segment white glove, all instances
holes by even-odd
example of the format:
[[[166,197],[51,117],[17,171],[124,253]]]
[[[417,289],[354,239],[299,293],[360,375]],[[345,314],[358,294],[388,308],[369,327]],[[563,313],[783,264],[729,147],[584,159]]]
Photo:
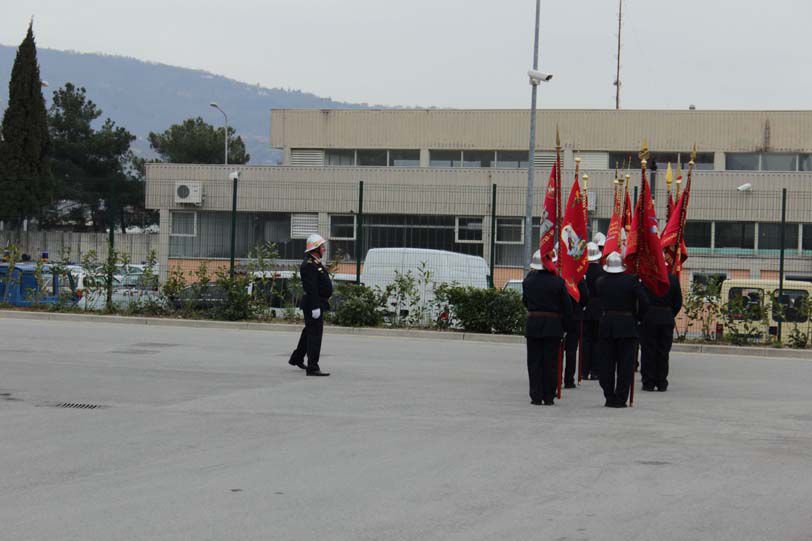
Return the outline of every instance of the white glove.
[[[313,319],[319,319],[321,314],[321,310],[317,308],[317,309],[312,310],[311,314]]]

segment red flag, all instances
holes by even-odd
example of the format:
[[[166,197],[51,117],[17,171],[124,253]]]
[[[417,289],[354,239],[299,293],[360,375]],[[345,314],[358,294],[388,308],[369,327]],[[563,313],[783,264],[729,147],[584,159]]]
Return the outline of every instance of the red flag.
[[[670,285],[659,237],[658,224],[649,186],[647,179],[643,170],[641,192],[633,218],[625,259],[625,264],[630,271],[636,273],[647,288],[657,296],[663,296],[667,294]]]
[[[668,190],[667,197],[667,198],[666,221],[670,220],[670,218],[674,210],[675,202],[672,193]]]
[[[580,299],[578,284],[586,273],[588,263],[587,256],[587,230],[584,215],[584,202],[577,176],[576,177],[568,201],[564,215],[559,246],[559,256],[561,264],[561,275],[565,282],[569,294],[577,303]]]
[[[682,265],[688,256],[687,249],[684,239],[685,225],[687,221],[687,211],[690,197],[691,179],[690,174],[685,189],[680,196],[664,230],[661,237],[661,247],[664,252],[664,258],[670,268],[677,274],[681,273]],[[679,251],[681,255],[677,262],[677,246],[678,238],[680,247]]]
[[[544,267],[551,272],[556,273],[556,269],[555,265],[552,261],[552,255],[555,245],[555,225],[557,221],[557,164],[554,164],[550,174],[546,191],[540,221],[540,232],[539,249]]]
[[[620,253],[622,218],[622,204],[621,197],[616,194],[614,199],[614,203],[609,226],[606,234],[606,238],[603,253],[603,259],[614,251]]]
[[[625,233],[625,241],[623,236],[621,236],[621,245],[626,248],[632,227],[632,215],[631,213],[632,205],[627,185],[625,193],[625,202],[623,207],[622,228]]]

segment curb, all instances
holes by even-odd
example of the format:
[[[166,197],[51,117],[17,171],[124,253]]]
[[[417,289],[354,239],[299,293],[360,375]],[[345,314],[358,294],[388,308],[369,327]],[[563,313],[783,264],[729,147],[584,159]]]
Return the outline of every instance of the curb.
[[[242,330],[273,332],[287,332],[300,333],[302,328],[300,324],[233,322],[121,316],[4,310],[0,310],[0,319],[9,319],[137,325],[207,329]],[[404,338],[432,340],[447,340],[502,344],[524,344],[524,337],[514,335],[493,335],[472,333],[410,329],[362,328],[330,326],[325,326],[325,334],[337,336],[354,336]],[[729,355],[766,358],[782,358],[812,360],[812,350],[800,350],[702,344],[689,344],[675,343],[672,347],[672,352],[698,354]]]

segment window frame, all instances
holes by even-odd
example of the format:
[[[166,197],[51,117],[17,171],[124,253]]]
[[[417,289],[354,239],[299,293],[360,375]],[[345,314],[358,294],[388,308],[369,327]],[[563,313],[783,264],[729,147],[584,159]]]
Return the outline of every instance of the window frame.
[[[357,229],[358,223],[356,214],[330,214],[329,218],[330,220],[330,240],[343,241],[353,241],[357,240]],[[352,217],[353,219],[353,238],[341,237],[333,236],[333,223],[332,221],[334,217],[343,217],[341,218]],[[342,226],[346,228],[346,225]]]
[[[518,217],[497,217],[496,219],[495,238],[493,243],[503,245],[523,245],[525,237],[525,219]],[[520,241],[499,241],[500,221],[503,220],[518,220],[520,221],[520,225],[521,229],[520,234]]]
[[[170,213],[170,232],[169,230],[170,237],[183,237],[190,238],[197,237],[197,211],[189,210],[172,210]],[[193,214],[193,234],[177,233],[174,232],[175,222],[175,216],[178,214]]]
[[[455,232],[455,243],[460,244],[480,244],[484,243],[484,226],[485,228],[484,219],[482,216],[455,216],[455,224],[454,228]],[[460,229],[460,219],[479,220],[481,225],[480,232],[480,240],[467,240],[460,239],[459,233]]]

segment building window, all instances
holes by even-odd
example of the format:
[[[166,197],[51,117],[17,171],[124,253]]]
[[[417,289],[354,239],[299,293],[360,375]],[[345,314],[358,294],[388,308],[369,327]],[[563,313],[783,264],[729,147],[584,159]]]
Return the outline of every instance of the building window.
[[[355,166],[355,150],[325,150],[325,163],[329,166]]]
[[[808,154],[782,153],[726,153],[726,170],[753,171],[787,171],[792,172],[800,170],[804,171],[812,169]]]
[[[496,161],[494,165],[495,168],[514,169],[523,169],[528,167],[528,151],[497,151],[496,156]]]
[[[524,218],[497,218],[496,225],[496,238],[495,242],[498,244],[524,244]]]
[[[676,168],[676,163],[682,163],[683,174],[687,174],[688,162],[690,159],[690,152],[679,153],[675,152],[651,152],[648,162],[649,169],[653,163],[657,164],[658,169],[665,170],[668,163],[672,163],[672,168]],[[630,167],[634,169],[640,169],[639,151],[627,151],[623,152],[609,152],[609,167],[612,168],[618,167],[624,169]],[[714,170],[714,154],[709,152],[697,153],[695,164],[695,169],[700,170]]]
[[[330,215],[330,240],[355,240],[356,234],[356,215]]]
[[[455,241],[459,243],[481,243],[483,239],[483,219],[480,217],[457,217],[456,222],[456,236]]]
[[[753,222],[715,222],[715,248],[731,248],[746,249],[750,250],[754,249],[755,225]]]
[[[812,224],[804,224],[802,234],[802,250],[807,251],[812,251]]]
[[[389,150],[389,165],[393,167],[419,167],[420,163],[420,150]]]
[[[781,228],[781,223],[759,223],[758,248],[766,250],[770,249],[781,250],[780,236]],[[784,248],[797,252],[798,242],[798,224],[791,224],[787,223],[785,227],[785,235]]]
[[[711,222],[693,221],[687,221],[685,225],[685,237],[684,239],[687,247],[692,248],[711,248]]]
[[[798,156],[795,154],[787,154],[765,153],[761,155],[761,171],[797,171]]]
[[[357,162],[358,166],[366,166],[387,167],[387,150],[357,150]]]
[[[195,237],[197,232],[197,213],[192,211],[172,211],[170,217],[171,224],[170,231],[170,236],[187,237]]]
[[[478,168],[491,168],[495,155],[495,151],[463,151],[463,167]]]
[[[462,164],[462,151],[434,150],[430,150],[430,167],[460,167]]]

